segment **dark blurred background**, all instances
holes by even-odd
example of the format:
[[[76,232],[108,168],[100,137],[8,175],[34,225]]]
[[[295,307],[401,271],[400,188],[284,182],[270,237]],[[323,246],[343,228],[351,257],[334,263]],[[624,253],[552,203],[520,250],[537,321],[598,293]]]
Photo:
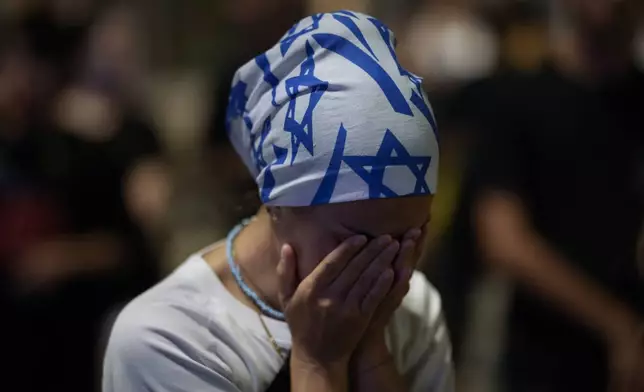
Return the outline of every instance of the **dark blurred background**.
[[[221,0],[213,1],[1,0],[0,9],[0,391],[98,391],[102,352],[110,321],[123,304],[158,281],[194,251],[222,237],[240,218],[251,215],[258,204],[254,184],[226,139],[224,122],[229,86],[235,69],[277,41],[296,20],[310,13],[346,9],[368,12],[382,19],[397,33],[401,62],[423,78],[439,122],[441,142],[440,190],[433,206],[429,246],[421,267],[440,289],[454,345],[459,391],[606,391],[620,343],[601,335],[609,330],[618,335],[644,320],[644,283],[639,262],[644,263],[644,76],[644,9],[638,0]],[[635,353],[644,360],[644,341],[625,339],[625,346],[643,347]]]

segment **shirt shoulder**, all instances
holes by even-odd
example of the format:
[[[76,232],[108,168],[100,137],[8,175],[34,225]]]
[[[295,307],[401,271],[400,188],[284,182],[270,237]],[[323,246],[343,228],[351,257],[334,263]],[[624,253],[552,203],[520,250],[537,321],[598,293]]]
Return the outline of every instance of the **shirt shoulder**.
[[[103,391],[107,392],[144,390],[167,391],[201,390],[238,391],[231,367],[221,354],[235,352],[221,336],[226,336],[225,325],[214,320],[209,311],[212,307],[207,295],[201,291],[197,284],[190,284],[182,276],[191,272],[183,265],[179,270],[162,282],[129,303],[121,312],[112,327],[104,359]]]
[[[432,329],[442,322],[442,310],[441,297],[438,291],[428,280],[422,272],[415,271],[412,276],[408,293],[404,298],[399,308],[396,312],[393,320],[397,329],[410,322],[416,327],[428,328]]]

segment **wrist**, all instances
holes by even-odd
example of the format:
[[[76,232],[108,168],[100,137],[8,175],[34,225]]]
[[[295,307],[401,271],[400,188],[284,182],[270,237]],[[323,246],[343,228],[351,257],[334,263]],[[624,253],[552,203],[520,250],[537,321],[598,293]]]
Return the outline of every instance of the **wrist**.
[[[348,371],[349,358],[330,361],[322,361],[314,359],[300,352],[294,347],[291,352],[290,361],[290,365],[291,371],[295,371],[303,373],[314,373],[327,378],[340,378],[344,375],[345,377]]]
[[[352,372],[357,372],[361,373],[375,367],[387,362],[392,358],[388,348],[383,333],[383,337],[373,337],[369,339],[363,340],[352,356],[350,364],[350,368]]]
[[[292,352],[290,360],[291,385],[292,391],[311,391],[315,390],[324,391],[339,391],[341,392],[348,391],[349,379],[348,364],[340,362],[320,363],[297,355]]]

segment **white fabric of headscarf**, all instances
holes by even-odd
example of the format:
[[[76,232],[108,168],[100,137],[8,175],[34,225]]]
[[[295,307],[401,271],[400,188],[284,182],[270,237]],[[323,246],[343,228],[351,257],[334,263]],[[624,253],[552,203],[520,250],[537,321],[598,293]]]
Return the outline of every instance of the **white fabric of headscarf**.
[[[436,125],[431,107],[421,86],[421,79],[402,68],[395,55],[395,39],[393,34],[381,21],[366,15],[349,11],[338,11],[333,13],[313,15],[295,24],[276,45],[240,68],[233,79],[226,120],[229,136],[235,148],[256,180],[262,202],[267,205],[282,206],[304,206],[393,197],[435,194],[439,155]]]

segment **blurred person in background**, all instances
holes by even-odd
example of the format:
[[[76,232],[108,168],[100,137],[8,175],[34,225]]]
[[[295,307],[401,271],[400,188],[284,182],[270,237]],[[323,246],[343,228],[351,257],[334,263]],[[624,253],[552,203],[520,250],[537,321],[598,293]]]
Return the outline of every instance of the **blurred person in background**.
[[[453,270],[479,268],[483,262],[508,274],[516,283],[510,309],[504,373],[508,391],[605,391],[610,387],[619,391],[639,391],[644,389],[644,349],[643,335],[644,285],[637,272],[636,255],[637,237],[644,214],[641,158],[644,154],[644,112],[640,109],[644,98],[644,76],[633,65],[632,40],[638,6],[637,1],[567,0],[551,2],[551,48],[546,63],[536,72],[506,74],[490,81],[485,88],[489,95],[479,95],[478,144],[471,160],[461,207],[455,219],[460,229],[452,234]]]
[[[472,317],[473,311],[489,299],[484,296],[472,298],[474,291],[487,280],[475,243],[471,219],[477,184],[474,177],[475,160],[471,156],[477,151],[478,140],[485,137],[485,130],[493,128],[497,121],[499,100],[496,94],[507,94],[515,79],[538,72],[544,63],[547,43],[547,4],[536,2],[499,3],[497,6],[479,9],[497,36],[499,53],[497,68],[492,74],[479,78],[473,78],[467,83],[452,85],[451,93],[444,97],[440,112],[442,134],[441,143],[445,163],[441,177],[441,194],[435,202],[435,208],[441,205],[450,207],[441,214],[452,213],[446,220],[445,229],[437,240],[437,246],[431,262],[427,266],[427,271],[443,295],[443,300],[453,342],[455,362],[459,367],[473,355],[477,356],[471,343],[477,328],[481,328]],[[497,357],[492,351],[485,354]],[[477,365],[477,371],[485,371]],[[493,351],[499,347],[489,348]]]
[[[157,192],[160,188],[150,187],[150,174],[159,177],[158,165],[151,164],[161,151],[153,131],[133,106],[114,91],[119,77],[116,73],[95,75],[86,58],[95,41],[88,38],[89,25],[82,38],[66,38],[65,29],[46,7],[37,10],[38,22],[34,24],[33,13],[8,34],[0,58],[0,203],[1,299],[5,317],[1,327],[3,353],[11,360],[3,375],[3,383],[28,391],[51,389],[73,391],[94,391],[99,368],[99,339],[104,319],[113,308],[156,282],[158,278],[156,256],[144,235],[139,218],[145,215],[134,200],[140,193]],[[68,48],[65,56],[51,58],[49,39]]]
[[[165,280],[131,302],[120,314],[112,330],[105,357],[103,387],[105,392],[146,391],[274,391],[452,391],[451,348],[441,314],[440,296],[422,274],[413,270],[421,252],[436,184],[439,155],[435,120],[418,78],[404,69],[396,58],[393,33],[380,21],[349,10],[311,16],[295,24],[277,44],[241,67],[233,79],[226,121],[231,142],[255,181],[263,204],[252,219],[239,223],[224,240],[194,254]],[[290,384],[272,387],[274,379]]]
[[[404,34],[399,41],[402,54],[401,61],[405,60],[413,72],[423,77],[423,84],[431,93],[431,98],[434,111],[441,120],[441,158],[443,163],[440,168],[441,191],[433,201],[432,221],[426,259],[435,265],[435,254],[445,230],[449,227],[457,199],[462,163],[467,155],[465,132],[461,132],[450,112],[454,96],[459,94],[462,88],[475,80],[488,76],[496,66],[498,46],[493,30],[486,19],[482,18],[478,8],[479,3],[467,0],[441,0],[437,1],[422,1],[412,7],[404,21]],[[389,2],[391,6],[398,7],[398,3]]]
[[[407,52],[410,64],[425,80],[426,85],[442,89],[446,92],[467,82],[489,75],[495,68],[498,56],[498,44],[493,31],[477,10],[476,3],[468,0],[433,0],[422,3],[408,21],[405,39],[401,45]]]

